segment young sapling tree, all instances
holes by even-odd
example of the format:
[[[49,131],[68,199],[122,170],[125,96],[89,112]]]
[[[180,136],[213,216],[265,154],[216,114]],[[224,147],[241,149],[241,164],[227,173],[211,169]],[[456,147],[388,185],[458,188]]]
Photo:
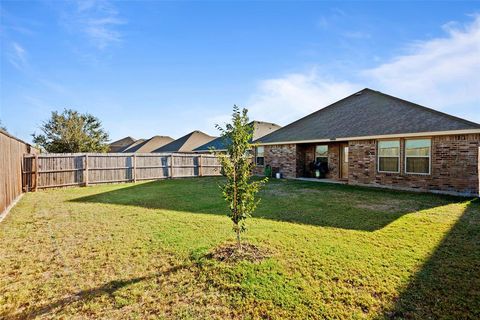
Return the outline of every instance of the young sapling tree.
[[[252,179],[252,169],[254,164],[252,160],[251,153],[255,147],[252,143],[253,131],[253,127],[249,122],[247,109],[241,109],[234,105],[232,117],[232,122],[228,124],[223,128],[218,125],[216,127],[220,132],[226,147],[226,153],[217,153],[222,167],[222,172],[226,179],[226,182],[221,187],[224,198],[229,206],[229,216],[233,223],[233,229],[236,234],[237,246],[238,250],[242,251],[241,242],[241,233],[246,230],[246,221],[252,214],[256,208],[260,200],[256,196],[262,185],[266,182],[268,178],[261,179]]]

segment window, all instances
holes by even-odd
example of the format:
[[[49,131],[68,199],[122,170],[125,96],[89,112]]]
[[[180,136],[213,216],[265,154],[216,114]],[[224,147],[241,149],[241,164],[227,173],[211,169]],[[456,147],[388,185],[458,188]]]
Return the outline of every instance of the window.
[[[315,163],[328,163],[328,145],[317,145],[315,149]]]
[[[430,174],[431,139],[419,139],[417,140],[405,140],[405,173],[424,174]]]
[[[264,147],[262,146],[258,146],[256,149],[256,165],[261,166],[265,165],[264,164]]]
[[[399,173],[400,165],[400,143],[399,139],[394,141],[378,141],[378,172],[388,172]]]

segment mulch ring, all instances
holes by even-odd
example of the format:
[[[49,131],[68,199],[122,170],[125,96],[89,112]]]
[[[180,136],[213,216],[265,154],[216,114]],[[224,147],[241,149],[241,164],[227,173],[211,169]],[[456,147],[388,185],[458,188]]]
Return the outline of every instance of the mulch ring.
[[[239,250],[237,243],[225,243],[213,249],[208,255],[209,258],[224,262],[231,263],[237,262],[243,260],[250,261],[248,262],[258,263],[269,257],[270,257],[270,252],[263,248],[261,248],[249,243],[241,243],[241,250]]]

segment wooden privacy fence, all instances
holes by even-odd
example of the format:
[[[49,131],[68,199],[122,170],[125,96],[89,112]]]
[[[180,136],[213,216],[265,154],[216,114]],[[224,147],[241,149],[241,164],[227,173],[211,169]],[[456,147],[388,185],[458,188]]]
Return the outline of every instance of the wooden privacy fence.
[[[208,154],[160,154],[150,153],[146,154],[104,153],[72,153],[70,154],[53,154],[25,155],[24,160],[24,178],[26,191],[34,191],[40,188],[75,186],[86,186],[94,184],[125,182],[134,182],[144,180],[152,180],[170,178],[212,176],[219,176],[221,167],[218,157]]]
[[[22,170],[25,170],[22,166],[22,160],[25,154],[38,152],[28,144],[8,134],[8,133],[0,129],[0,215],[8,209],[22,193]]]

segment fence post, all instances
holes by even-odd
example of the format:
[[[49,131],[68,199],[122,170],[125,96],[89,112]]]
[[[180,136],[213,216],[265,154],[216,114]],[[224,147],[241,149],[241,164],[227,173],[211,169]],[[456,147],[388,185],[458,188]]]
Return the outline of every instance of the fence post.
[[[172,178],[174,177],[173,170],[174,166],[173,165],[174,158],[173,157],[173,152],[170,156],[170,177]]]
[[[35,186],[34,191],[36,192],[38,189],[38,183],[39,173],[39,169],[38,154],[35,154]]]
[[[89,175],[88,158],[88,154],[85,154],[84,161],[85,161],[84,168],[84,181],[85,186],[88,186],[89,182]]]
[[[199,171],[199,176],[202,177],[203,175],[203,166],[202,168],[203,162],[203,156],[201,153],[198,160],[199,162],[198,161]]]
[[[26,176],[26,171],[25,166],[26,168],[26,164],[25,153],[22,158],[21,168],[22,176],[22,191],[24,192],[28,192],[28,188],[26,184],[27,179]]]
[[[133,182],[136,183],[136,154],[133,154],[133,160],[132,158],[133,166],[133,173],[132,171],[133,178]]]

